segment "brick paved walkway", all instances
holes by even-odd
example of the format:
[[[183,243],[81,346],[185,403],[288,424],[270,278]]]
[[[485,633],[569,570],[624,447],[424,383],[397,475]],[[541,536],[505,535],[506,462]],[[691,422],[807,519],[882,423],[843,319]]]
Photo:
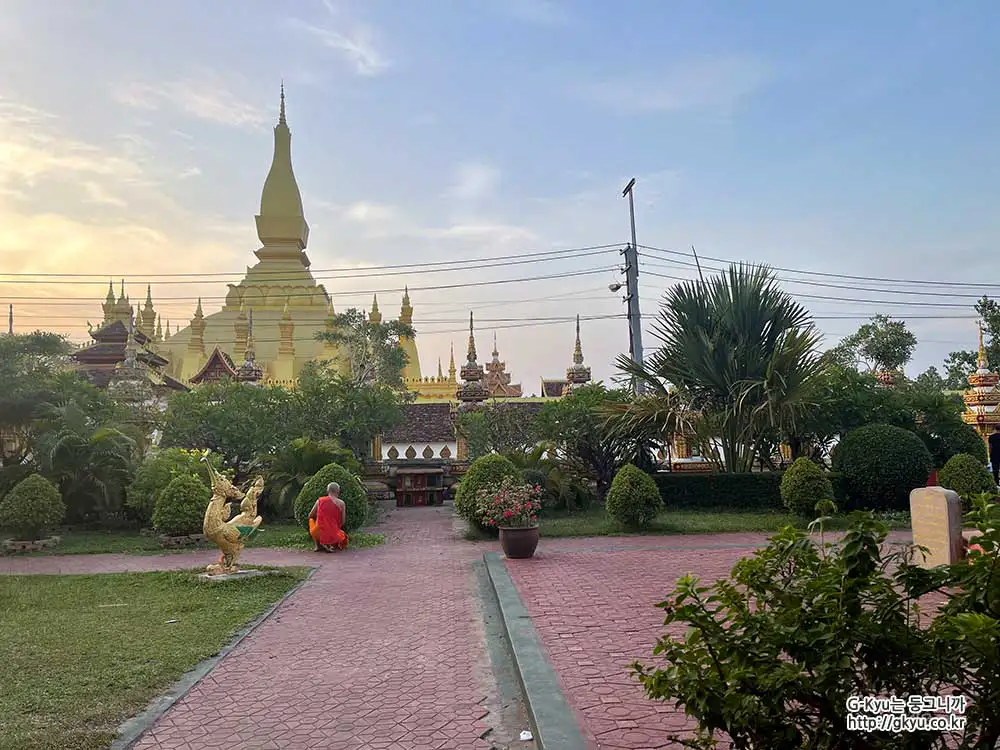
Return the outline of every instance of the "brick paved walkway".
[[[592,748],[603,750],[632,750],[673,747],[664,737],[695,725],[669,703],[649,701],[627,667],[634,659],[651,666],[657,665],[651,650],[664,631],[662,611],[653,606],[671,592],[678,577],[691,572],[707,583],[727,577],[736,561],[766,544],[767,534],[720,534],[714,535],[542,540],[534,560],[507,560],[507,565],[556,672]],[[891,542],[909,541],[909,533],[892,534]],[[683,627],[674,626],[673,635],[683,634]]]
[[[220,662],[213,671],[176,704],[133,746],[138,750],[199,750],[213,748],[253,750],[379,750],[468,750],[529,747],[517,741],[517,732],[529,726],[519,707],[503,705],[488,654],[473,562],[481,560],[482,546],[457,540],[451,508],[393,509],[379,530],[388,535],[388,545],[331,555],[251,548],[244,553],[245,564],[320,565],[314,576],[269,619]],[[182,569],[212,562],[217,554],[199,552],[156,556],[86,555],[59,557],[7,558],[0,565],[5,573],[80,573]]]

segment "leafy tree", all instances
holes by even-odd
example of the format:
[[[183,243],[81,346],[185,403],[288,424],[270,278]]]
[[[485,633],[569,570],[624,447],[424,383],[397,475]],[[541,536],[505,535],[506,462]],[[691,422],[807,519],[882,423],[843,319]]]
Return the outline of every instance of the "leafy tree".
[[[360,476],[364,467],[355,458],[350,450],[341,448],[335,441],[318,441],[307,438],[298,438],[264,459],[267,482],[265,490],[265,500],[269,508],[280,516],[291,518],[294,513],[294,502],[306,483],[324,467],[333,463],[339,464],[352,473]]]
[[[167,448],[150,455],[138,466],[133,479],[127,490],[126,505],[140,522],[146,523],[150,521],[157,500],[165,488],[177,475],[196,475],[207,488],[212,485],[207,463],[202,461],[203,455],[201,451],[187,450],[179,448]],[[218,454],[210,453],[208,457],[214,469],[221,472],[223,468]]]
[[[1000,303],[984,295],[975,305],[975,310],[983,324],[985,349],[988,361],[993,366],[1000,366]],[[968,376],[976,369],[977,351],[973,349],[956,351],[949,354],[944,364],[946,374],[945,379],[948,389],[963,390],[969,387]]]
[[[631,464],[625,464],[615,475],[608,492],[606,500],[606,509],[609,515],[616,520],[624,527],[630,529],[641,529],[649,526],[663,507],[663,503],[658,487],[650,475]]]
[[[893,319],[885,315],[876,315],[860,327],[857,332],[846,338],[840,346],[846,351],[851,352],[873,372],[895,372],[901,370],[910,360],[917,343],[916,337],[908,328],[905,321]]]
[[[527,483],[540,485],[544,492],[542,513],[551,510],[576,510],[587,508],[595,498],[589,482],[561,465],[550,453],[555,454],[554,446],[549,443],[541,443],[527,450],[511,452],[503,454],[522,472]]]
[[[330,329],[317,333],[317,339],[340,346],[346,358],[347,376],[356,383],[367,385],[378,383],[403,388],[402,372],[407,363],[407,356],[400,343],[401,337],[411,337],[415,335],[414,327],[396,320],[392,321],[372,322],[366,312],[351,308],[345,312],[335,315]]]
[[[940,373],[936,367],[931,366],[913,380],[913,386],[918,389],[930,391],[942,391],[947,389],[946,379]]]
[[[560,464],[575,475],[593,480],[596,484],[599,497],[604,499],[616,473],[624,464],[632,462],[644,470],[653,470],[650,446],[644,435],[638,435],[617,429],[609,421],[606,415],[613,406],[626,404],[632,399],[631,394],[623,389],[609,390],[599,383],[581,386],[557,401],[546,403],[539,412],[535,425],[538,439],[549,442]]]
[[[384,382],[364,382],[340,375],[321,363],[308,363],[301,372],[294,396],[295,408],[300,429],[299,434],[317,441],[334,440],[340,445],[351,450],[360,462],[371,458],[372,443],[375,438],[400,423],[403,418],[403,406],[410,397]]]
[[[646,385],[652,397],[637,402],[632,421],[674,426],[686,418],[692,422],[701,453],[729,472],[749,472],[762,451],[770,450],[776,431],[791,431],[797,417],[810,400],[815,382],[824,369],[817,349],[820,339],[807,310],[779,287],[772,271],[766,267],[741,264],[703,282],[686,282],[674,286],[666,294],[652,332],[660,344],[641,367],[622,355],[617,366]]]
[[[241,478],[252,469],[259,455],[271,453],[300,434],[293,394],[280,386],[261,387],[237,382],[221,382],[201,385],[188,392],[174,394],[170,399],[164,418],[164,426],[161,444],[164,448],[175,447],[210,450],[221,455],[228,466],[235,469]]]
[[[493,400],[474,408],[464,409],[459,412],[456,424],[456,428],[462,435],[467,445],[470,459],[475,459],[491,453],[511,454],[528,452],[536,442],[534,420],[526,419],[524,411],[514,404]]]
[[[944,379],[945,388],[952,390],[966,390],[969,386],[968,376],[976,370],[977,362],[977,352],[971,351],[956,351],[949,354],[944,363],[945,374]]]
[[[67,516],[70,521],[105,521],[121,512],[127,488],[133,474],[136,447],[134,441],[115,427],[97,424],[74,401],[64,406],[51,408],[44,418],[45,428],[35,443],[38,462],[45,476],[57,483],[67,507]]]

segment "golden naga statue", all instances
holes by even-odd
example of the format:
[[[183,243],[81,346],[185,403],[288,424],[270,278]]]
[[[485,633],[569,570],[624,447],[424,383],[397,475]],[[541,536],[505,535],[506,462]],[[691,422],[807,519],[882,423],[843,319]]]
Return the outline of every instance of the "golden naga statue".
[[[261,516],[257,515],[257,500],[264,486],[264,481],[262,477],[257,478],[244,495],[224,476],[218,473],[208,460],[207,450],[202,459],[207,465],[212,485],[212,496],[204,517],[203,530],[205,535],[219,547],[221,553],[218,562],[207,567],[207,572],[212,575],[238,572],[238,561],[246,541],[256,533],[262,521]],[[239,514],[227,522],[228,514],[227,507],[230,500],[242,500]]]

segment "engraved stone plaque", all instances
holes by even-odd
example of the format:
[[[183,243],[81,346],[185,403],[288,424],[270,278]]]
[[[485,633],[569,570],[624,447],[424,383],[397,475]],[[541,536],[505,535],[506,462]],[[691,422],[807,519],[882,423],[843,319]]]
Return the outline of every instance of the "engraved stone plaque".
[[[917,552],[915,562],[926,569],[958,562],[963,554],[962,519],[962,501],[956,492],[939,487],[922,487],[913,490],[910,494],[911,525],[914,545],[926,548],[926,553]]]

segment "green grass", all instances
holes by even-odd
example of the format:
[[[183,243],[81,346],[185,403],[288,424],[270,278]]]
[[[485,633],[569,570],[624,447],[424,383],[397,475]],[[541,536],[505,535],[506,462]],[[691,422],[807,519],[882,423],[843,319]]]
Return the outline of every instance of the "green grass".
[[[290,568],[270,576],[220,583],[199,582],[192,573],[155,573],[76,576],[0,576],[0,655],[4,675],[0,698],[0,750],[31,748],[38,750],[94,750],[108,748],[123,720],[136,714],[198,662],[217,653],[244,626],[255,619],[306,575],[305,568]]]
[[[215,549],[211,543],[182,548],[162,548],[156,536],[144,536],[133,530],[77,530],[60,532],[61,542],[54,547],[30,555],[123,553],[128,554],[156,554],[182,552],[194,549]],[[313,544],[306,531],[300,526],[290,523],[267,524],[266,519],[258,533],[247,544],[248,548],[270,548],[311,549]],[[355,532],[350,534],[350,548],[364,548],[383,545],[386,538],[382,534]]]
[[[540,525],[540,536],[549,538],[630,535],[700,534],[736,532],[775,532],[788,524],[804,528],[808,525],[794,515],[774,512],[744,512],[725,510],[687,510],[665,511],[659,514],[651,526],[641,531],[628,530],[609,517],[602,506],[596,506],[588,510],[574,513],[558,513],[542,518]],[[891,529],[909,529],[908,517],[895,516],[885,518]],[[847,517],[836,517],[826,524],[825,529],[834,531],[845,529],[848,524]],[[469,540],[487,538],[476,529],[471,529],[466,536]]]

